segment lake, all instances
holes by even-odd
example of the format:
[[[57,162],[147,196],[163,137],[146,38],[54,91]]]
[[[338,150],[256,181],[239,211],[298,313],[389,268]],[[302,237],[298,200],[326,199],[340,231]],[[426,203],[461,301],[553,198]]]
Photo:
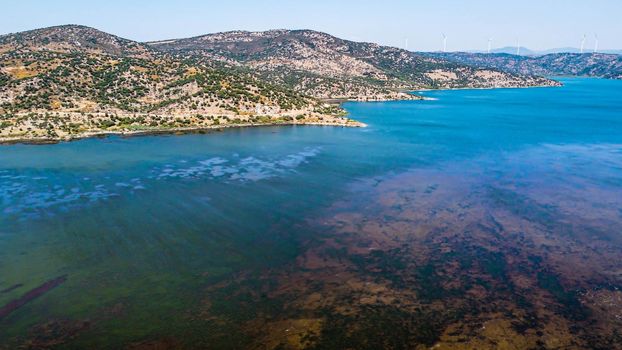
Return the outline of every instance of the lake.
[[[0,145],[0,345],[0,349],[27,348],[226,348],[370,348],[493,348],[509,343],[521,348],[622,347],[622,170],[622,81],[563,78],[564,88],[434,91],[420,93],[431,100],[344,104],[352,118],[369,124],[365,129],[309,126],[245,128],[202,134],[95,138],[50,145]]]

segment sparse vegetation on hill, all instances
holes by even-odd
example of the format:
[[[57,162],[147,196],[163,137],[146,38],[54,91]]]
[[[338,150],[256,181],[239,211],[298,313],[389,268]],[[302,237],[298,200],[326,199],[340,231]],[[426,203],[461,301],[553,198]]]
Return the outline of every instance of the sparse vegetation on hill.
[[[274,30],[265,32],[246,32],[240,31],[212,34],[192,38],[149,43],[154,48],[171,53],[202,57],[251,68],[263,77],[290,87],[297,91],[319,98],[341,98],[357,100],[380,100],[412,97],[398,92],[406,90],[475,87],[516,87],[550,85],[558,85],[553,81],[539,77],[515,75],[489,69],[480,69],[391,47],[342,40],[324,33],[307,30]]]
[[[3,122],[0,128],[0,139],[61,139],[103,132],[125,132],[238,125],[247,125],[281,123],[311,123],[337,125],[359,125],[343,117],[340,109],[324,115],[326,109],[323,103],[282,86],[268,83],[246,70],[203,59],[176,56],[157,52],[144,45],[81,26],[62,26],[0,37],[0,112]]]

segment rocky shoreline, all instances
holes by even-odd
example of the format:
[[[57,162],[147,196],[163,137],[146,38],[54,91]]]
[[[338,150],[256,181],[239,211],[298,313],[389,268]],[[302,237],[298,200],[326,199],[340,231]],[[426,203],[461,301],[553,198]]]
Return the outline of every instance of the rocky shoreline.
[[[307,125],[314,126],[357,127],[366,127],[366,124],[345,117],[323,116],[330,120],[312,121],[298,121],[294,119],[286,121],[281,120],[259,123],[241,123],[201,125],[186,127],[158,128],[151,128],[128,130],[112,130],[90,131],[57,137],[48,137],[0,136],[0,145],[15,144],[50,144],[74,141],[89,138],[113,136],[115,135],[127,137],[152,135],[175,134],[203,133],[216,132],[231,128],[242,128],[276,126],[303,126]],[[474,87],[431,89],[420,89],[412,90],[411,93],[401,91],[390,96],[363,97],[355,99],[346,98],[324,99],[324,103],[332,105],[340,105],[346,102],[379,102],[413,100],[433,100],[435,99],[413,93],[420,92],[455,90],[481,90],[541,88],[560,87],[564,85],[560,83],[555,85],[525,86],[491,87]]]
[[[225,125],[202,126],[166,129],[154,129],[115,131],[87,132],[58,138],[34,137],[30,138],[20,137],[0,137],[0,145],[23,144],[40,145],[76,141],[89,138],[95,138],[113,136],[131,137],[136,136],[163,135],[185,134],[218,132],[226,129],[239,128],[249,128],[279,126],[321,126],[344,127],[366,127],[366,124],[354,120],[348,119],[343,123],[333,122],[286,122],[233,124]]]
[[[412,91],[414,92],[422,92],[441,91],[476,90],[494,90],[517,89],[522,89],[545,88],[550,88],[563,87],[564,84],[556,81],[557,84],[539,85],[515,86],[510,86],[488,87],[460,87],[454,88],[432,89],[418,89]]]

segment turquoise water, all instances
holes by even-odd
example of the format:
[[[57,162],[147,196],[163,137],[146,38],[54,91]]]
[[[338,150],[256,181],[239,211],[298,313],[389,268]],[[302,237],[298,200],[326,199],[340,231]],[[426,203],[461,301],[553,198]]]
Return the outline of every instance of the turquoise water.
[[[352,118],[369,124],[368,128],[299,127],[271,127],[230,130],[205,134],[90,139],[52,145],[0,145],[0,291],[0,307],[54,278],[65,275],[67,281],[0,318],[0,339],[14,346],[45,333],[44,341],[58,337],[62,346],[117,346],[164,336],[201,341],[223,341],[219,331],[238,335],[240,342],[253,338],[237,326],[260,313],[254,309],[245,319],[237,319],[250,308],[221,306],[219,316],[228,320],[226,324],[189,316],[222,280],[269,271],[291,263],[305,251],[304,242],[320,232],[330,234],[330,227],[318,227],[339,202],[339,210],[357,210],[375,199],[369,196],[375,181],[404,181],[404,188],[423,183],[438,187],[464,180],[470,190],[485,185],[497,191],[512,189],[511,203],[519,196],[563,214],[604,223],[610,230],[591,230],[590,238],[607,241],[615,255],[621,250],[622,208],[622,81],[567,79],[563,88],[441,91],[423,93],[434,100],[374,103],[345,103]],[[49,335],[37,328],[51,321],[53,330]],[[613,275],[609,283],[622,283]],[[555,226],[556,218],[546,218]]]

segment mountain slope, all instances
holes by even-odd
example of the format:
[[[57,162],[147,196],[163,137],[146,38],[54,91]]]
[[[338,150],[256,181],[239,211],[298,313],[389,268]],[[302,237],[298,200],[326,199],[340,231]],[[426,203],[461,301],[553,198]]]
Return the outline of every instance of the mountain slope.
[[[249,72],[209,61],[182,57],[175,57],[155,51],[148,46],[82,26],[62,26],[0,36],[0,139],[60,139],[102,132],[127,132],[135,130],[160,130],[220,126],[230,124],[299,123],[352,124],[349,120],[341,117],[341,110],[323,105],[318,101],[282,87],[267,83]]]
[[[188,55],[207,58],[244,66],[259,72],[266,78],[291,87],[300,92],[321,98],[375,99],[396,98],[399,90],[410,90],[428,88],[497,87],[549,85],[557,85],[557,83],[541,77],[522,76],[489,69],[479,69],[395,48],[366,43],[353,42],[337,38],[324,33],[307,30],[274,30],[265,32],[248,32],[240,31],[212,34],[191,38],[147,43],[154,48],[178,55]]]
[[[432,57],[450,60],[462,64],[466,64],[481,67],[492,68],[512,72],[517,74],[556,75],[583,76],[615,79],[622,79],[622,56],[613,54],[591,53],[582,54],[578,53],[559,53],[530,57],[505,54],[460,53],[441,53],[427,54]]]
[[[84,26],[76,25],[62,25],[0,36],[0,53],[4,53],[9,51],[20,52],[43,52],[48,51],[68,53],[106,54],[111,55],[129,57],[152,57],[153,51],[149,46],[100,31],[96,29]]]

